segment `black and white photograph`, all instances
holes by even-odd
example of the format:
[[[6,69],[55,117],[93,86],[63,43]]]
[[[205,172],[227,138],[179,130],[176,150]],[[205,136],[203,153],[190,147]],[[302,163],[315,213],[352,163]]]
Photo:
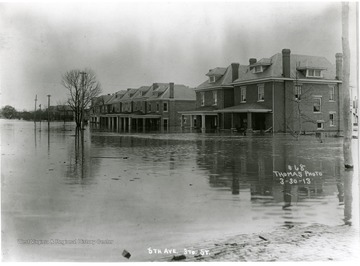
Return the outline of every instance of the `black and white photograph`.
[[[202,262],[307,262],[337,263],[360,262],[358,103],[359,89],[359,2],[321,1],[170,1],[0,1],[0,20],[1,234],[1,262],[95,263]]]

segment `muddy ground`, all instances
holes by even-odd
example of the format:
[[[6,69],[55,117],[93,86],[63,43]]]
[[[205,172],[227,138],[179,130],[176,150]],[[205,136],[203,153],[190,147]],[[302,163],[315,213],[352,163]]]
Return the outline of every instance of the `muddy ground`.
[[[230,238],[217,240],[199,244],[188,248],[188,250],[194,250],[195,254],[182,254],[175,256],[170,256],[163,259],[165,261],[188,261],[225,262],[238,261],[243,262],[247,261],[256,262],[285,261],[349,261],[356,262],[360,261],[360,255],[359,230],[352,226],[344,225],[332,227],[330,226],[316,224],[308,227],[296,226],[277,227],[273,232],[266,232],[247,235],[247,233]],[[204,254],[208,251],[208,255]]]

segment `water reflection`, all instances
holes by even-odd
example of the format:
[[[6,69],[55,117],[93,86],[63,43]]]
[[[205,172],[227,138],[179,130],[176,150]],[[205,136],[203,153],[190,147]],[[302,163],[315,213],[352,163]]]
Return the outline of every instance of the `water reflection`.
[[[69,158],[69,162],[66,176],[67,175],[69,179],[70,183],[83,183],[83,180],[87,177],[87,173],[89,169],[89,159],[86,155],[85,149],[85,145],[84,130],[79,129],[75,129],[75,133],[73,145],[74,149],[70,149]]]
[[[351,178],[342,179],[344,172],[340,173],[341,165],[340,152],[335,144],[334,139],[327,140],[328,145],[318,142],[315,138],[294,142],[274,137],[271,142],[264,138],[256,136],[245,138],[225,138],[221,141],[202,140],[197,142],[197,163],[201,169],[207,169],[210,186],[222,190],[228,188],[232,195],[239,195],[242,187],[250,186],[251,196],[251,203],[256,204],[264,204],[277,206],[286,212],[285,218],[295,208],[302,208],[303,212],[319,215],[326,212],[329,217],[334,210],[326,207],[334,196],[337,190],[340,202],[345,201],[345,220],[349,220],[351,212]],[[304,167],[303,176],[294,178],[289,177],[281,178],[275,175],[273,171],[286,172],[290,169],[298,169],[300,164]],[[325,205],[320,208],[314,208],[307,205],[311,203]],[[321,175],[312,176],[313,173],[321,173]],[[292,222],[285,219],[285,223]]]

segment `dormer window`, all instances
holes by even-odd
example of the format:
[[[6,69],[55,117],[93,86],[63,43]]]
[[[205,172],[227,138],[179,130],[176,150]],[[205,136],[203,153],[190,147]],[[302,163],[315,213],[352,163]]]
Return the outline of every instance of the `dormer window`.
[[[319,69],[307,69],[306,72],[306,77],[312,77],[321,78],[322,76],[322,71]]]
[[[212,83],[214,83],[216,81],[216,77],[214,76],[210,76],[209,78],[209,82]]]
[[[254,73],[259,73],[263,72],[263,66],[261,65],[257,65],[259,66],[255,66],[253,70],[254,70]]]

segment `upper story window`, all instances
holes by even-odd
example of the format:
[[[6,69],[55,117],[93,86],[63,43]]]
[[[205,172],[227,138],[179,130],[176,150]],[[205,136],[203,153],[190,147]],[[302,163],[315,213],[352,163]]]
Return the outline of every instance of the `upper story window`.
[[[258,87],[258,101],[264,101],[264,84],[259,84]]]
[[[214,83],[216,81],[216,77],[214,76],[210,76],[209,78],[209,82],[212,83]]]
[[[329,86],[329,101],[335,101],[335,86]]]
[[[201,106],[204,106],[205,104],[205,93],[204,92],[200,92],[201,104]]]
[[[245,101],[246,103],[246,87],[240,87],[240,101],[244,103]]]
[[[159,112],[160,108],[159,103],[158,104],[157,102],[156,107],[157,112]]]
[[[320,113],[321,111],[321,97],[316,97],[315,99],[314,97],[313,108],[313,112],[316,113]]]
[[[263,72],[263,66],[259,65],[257,66],[255,66],[253,70],[255,74],[256,73],[260,73]]]
[[[217,90],[213,91],[213,105],[217,105],[217,91],[215,91]]]
[[[322,76],[322,71],[319,69],[307,69],[306,72],[306,77],[312,77],[321,78]]]
[[[165,102],[163,104],[163,110],[164,112],[168,112],[168,104],[169,103]]]
[[[295,100],[300,100],[302,91],[302,85],[298,84],[296,84],[294,88],[294,92]]]
[[[151,112],[151,103],[148,103],[148,112]]]

